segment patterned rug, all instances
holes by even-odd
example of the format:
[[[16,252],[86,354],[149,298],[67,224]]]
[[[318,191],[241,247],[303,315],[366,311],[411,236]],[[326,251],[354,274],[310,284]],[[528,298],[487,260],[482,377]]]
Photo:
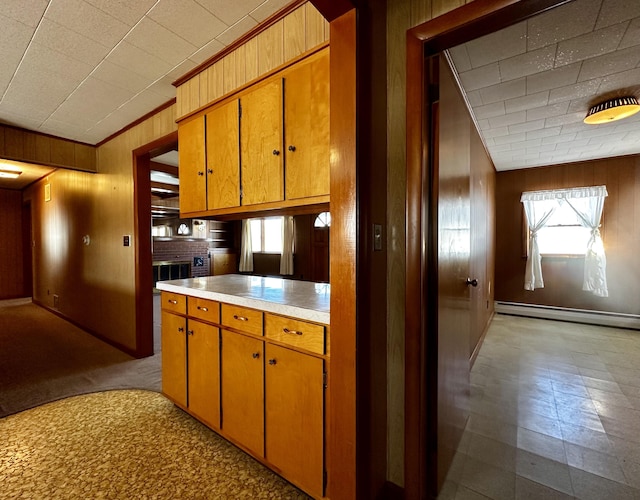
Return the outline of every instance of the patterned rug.
[[[61,499],[99,498],[112,499],[295,499],[309,498],[287,482],[179,409],[158,393],[139,390],[116,390],[73,397],[48,404],[0,419],[0,498]]]

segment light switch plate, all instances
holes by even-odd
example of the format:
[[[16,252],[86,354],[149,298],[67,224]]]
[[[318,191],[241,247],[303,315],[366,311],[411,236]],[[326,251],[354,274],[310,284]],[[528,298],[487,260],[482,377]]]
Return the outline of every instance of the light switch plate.
[[[380,224],[373,224],[373,233],[374,247],[374,251],[382,251],[382,225]]]
[[[130,246],[130,235],[124,235],[123,238],[123,246],[127,247]]]

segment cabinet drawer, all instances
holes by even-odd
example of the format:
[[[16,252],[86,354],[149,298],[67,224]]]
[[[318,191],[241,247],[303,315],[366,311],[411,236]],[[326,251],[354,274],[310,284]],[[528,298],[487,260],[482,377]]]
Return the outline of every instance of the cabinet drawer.
[[[265,334],[268,338],[319,354],[325,354],[325,328],[324,326],[290,318],[269,314],[265,314]]]
[[[263,313],[252,309],[226,304],[221,304],[222,316],[222,324],[240,331],[262,336],[263,334]]]
[[[220,323],[220,307],[219,302],[195,297],[188,297],[188,315],[191,317],[214,323]]]
[[[186,306],[187,303],[186,296],[179,294],[171,292],[167,292],[163,291],[161,294],[161,306],[163,310],[174,312],[180,314],[186,314],[187,309]]]

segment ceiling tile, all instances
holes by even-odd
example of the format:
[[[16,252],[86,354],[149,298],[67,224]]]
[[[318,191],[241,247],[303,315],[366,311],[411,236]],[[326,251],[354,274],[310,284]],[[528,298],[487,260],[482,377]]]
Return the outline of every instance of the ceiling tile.
[[[225,48],[224,44],[217,40],[212,40],[199,50],[190,56],[189,59],[197,64],[201,64],[206,61],[219,52]]]
[[[626,48],[632,46],[637,46],[640,42],[640,18],[635,18],[637,19],[632,20],[628,27],[622,40],[620,43],[619,48]]]
[[[0,122],[10,125],[21,127],[30,130],[38,130],[38,129],[44,119],[35,119],[31,114],[26,115],[19,112],[15,113],[14,110],[18,108],[18,111],[26,111],[19,106],[14,106],[8,105],[4,100],[0,104],[0,116],[1,114]]]
[[[118,20],[90,4],[82,0],[65,0],[64,2],[60,1],[52,1],[47,10],[45,17],[54,21],[108,47],[112,47],[119,42],[124,35],[129,31],[130,26]]]
[[[525,96],[507,100],[505,104],[506,113],[510,113],[544,106],[549,102],[549,91],[544,91],[539,93],[527,95]]]
[[[488,119],[492,129],[493,128],[512,125],[525,122],[527,116],[525,111],[520,111],[513,113],[507,114],[503,116]]]
[[[136,25],[127,35],[124,40],[134,46],[162,60],[167,62],[173,67],[186,59],[192,54],[197,51],[197,47],[174,33],[165,27],[148,18],[144,18],[141,22]]]
[[[530,75],[526,77],[526,87],[529,94],[560,87],[576,83],[581,67],[580,62],[559,68],[553,69]]]
[[[226,46],[231,44],[255,27],[257,23],[254,19],[249,16],[246,16],[216,37],[217,40]]]
[[[84,0],[88,3],[109,14],[131,27],[135,25],[148,11],[158,0]]]
[[[567,142],[573,142],[576,137],[576,133],[570,134],[563,134],[556,136],[551,136],[542,138],[542,144],[559,144]]]
[[[524,132],[517,134],[511,134],[507,136],[503,136],[494,138],[494,141],[496,145],[516,143],[519,142],[524,142],[526,139],[526,134]]]
[[[0,21],[2,28],[0,31],[0,97],[4,92],[12,78],[32,37],[33,30],[21,23],[7,18],[1,18]]]
[[[568,108],[569,102],[565,101],[552,105],[535,108],[526,110],[527,116],[527,121],[535,120],[543,118],[547,118],[560,115],[564,115]]]
[[[88,116],[92,116],[95,122],[108,115],[112,110],[117,108],[130,99],[134,94],[127,90],[92,77],[86,79],[70,97],[62,104],[57,112],[53,114],[52,118],[59,119],[56,115],[66,116],[68,108],[71,113],[82,113]]]
[[[478,91],[484,104],[489,104],[495,102],[523,96],[526,94],[526,82],[525,77],[507,82],[498,84],[483,88]]]
[[[109,52],[110,48],[53,21],[49,19],[45,18],[37,29],[34,39],[35,42],[66,55],[72,58],[94,66],[98,64]]]
[[[500,76],[498,63],[494,63],[486,66],[468,71],[460,74],[461,80],[465,89],[470,91],[500,83]]]
[[[552,9],[547,12],[527,20],[528,28],[528,49],[531,50],[558,43],[564,40],[578,36],[591,31],[595,25],[600,8],[600,2],[596,0],[576,0],[559,8]]]
[[[228,24],[222,21],[201,5],[192,0],[162,0],[147,14],[150,18],[194,45],[199,47],[207,43],[228,28]]]
[[[544,128],[544,120],[537,120],[535,121],[525,122],[525,123],[514,125],[509,125],[509,132],[515,134],[524,132],[528,132]],[[530,139],[528,136],[527,139]]]
[[[536,130],[528,131],[526,134],[526,140],[532,139],[549,137],[558,136],[561,131],[561,127],[557,126],[559,127],[543,128]]]
[[[582,123],[584,118],[586,114],[585,112],[578,112],[572,113],[559,115],[546,118],[545,123],[545,127],[551,127],[576,123]]]
[[[615,123],[607,123],[595,126],[592,126],[588,129],[581,131],[576,134],[576,139],[590,139],[596,137],[605,136],[613,134],[616,132]]]
[[[482,133],[485,138],[494,138],[496,137],[509,135],[509,128],[505,126],[506,127],[501,127],[497,128],[489,129]]]
[[[506,81],[518,78],[554,68],[555,47],[553,45],[529,52],[525,54],[506,59],[499,62],[500,68],[500,73],[501,81]]]
[[[110,62],[149,79],[152,83],[172,69],[172,65],[161,59],[148,53],[141,49],[126,42],[121,42],[109,55],[106,60]]]
[[[468,55],[472,67],[477,68],[501,60],[525,53],[526,51],[526,23],[522,22],[493,33],[476,39],[471,43],[466,45]]]
[[[631,47],[583,61],[581,70],[579,76],[578,81],[584,81],[599,77],[605,76],[635,68],[640,62],[640,50],[636,47]]]
[[[0,15],[10,18],[32,28],[36,27],[40,21],[49,3],[49,0],[31,0],[27,1],[23,0],[2,0],[0,3]]]
[[[503,101],[496,103],[474,107],[473,110],[475,115],[477,119],[484,119],[504,115],[505,113],[505,106]]]
[[[602,4],[595,28],[598,29],[622,22],[630,19],[638,15],[638,4],[637,0],[604,0]]]
[[[126,70],[122,67],[113,63],[108,60],[103,60],[96,68],[91,75],[92,77],[102,81],[119,87],[127,90],[133,93],[137,93],[145,88],[151,83],[150,79]]]
[[[447,50],[447,51],[451,57],[452,62],[456,69],[458,73],[460,73],[471,70],[472,66],[469,57],[465,43],[457,46]]]
[[[228,0],[195,0],[202,6],[221,20],[227,25],[230,26],[234,24],[248,13],[254,10],[262,4],[265,0],[237,0],[233,2],[229,2]]]
[[[56,75],[62,79],[70,86],[74,86],[80,83],[92,70],[93,66],[84,62],[77,60],[43,45],[34,42],[29,45],[17,74],[26,73],[39,73],[51,80],[52,76]]]
[[[602,81],[599,77],[596,79],[587,81],[577,84],[554,89],[550,90],[549,104],[553,104],[569,100],[593,96],[597,93]]]
[[[290,0],[267,0],[262,3],[257,8],[250,12],[250,16],[259,22],[263,21],[290,3]]]
[[[568,64],[611,52],[617,48],[627,28],[627,24],[625,23],[605,28],[568,40],[559,43],[557,51],[555,66],[558,67]]]
[[[630,90],[634,93],[638,93],[640,89],[640,68],[634,69],[614,74],[609,76],[603,77],[602,82],[599,88],[599,93],[621,90]]]
[[[466,96],[469,103],[472,107],[480,106],[484,104],[482,100],[481,95],[479,90],[475,90],[477,91],[472,91],[467,93]]]

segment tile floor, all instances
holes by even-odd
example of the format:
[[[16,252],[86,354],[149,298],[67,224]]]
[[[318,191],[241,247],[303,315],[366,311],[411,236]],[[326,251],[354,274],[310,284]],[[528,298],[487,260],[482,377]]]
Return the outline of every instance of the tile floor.
[[[502,315],[495,315],[471,374],[470,417],[451,469],[439,499],[562,499],[567,498],[619,500],[640,500],[640,331],[611,328]]]

